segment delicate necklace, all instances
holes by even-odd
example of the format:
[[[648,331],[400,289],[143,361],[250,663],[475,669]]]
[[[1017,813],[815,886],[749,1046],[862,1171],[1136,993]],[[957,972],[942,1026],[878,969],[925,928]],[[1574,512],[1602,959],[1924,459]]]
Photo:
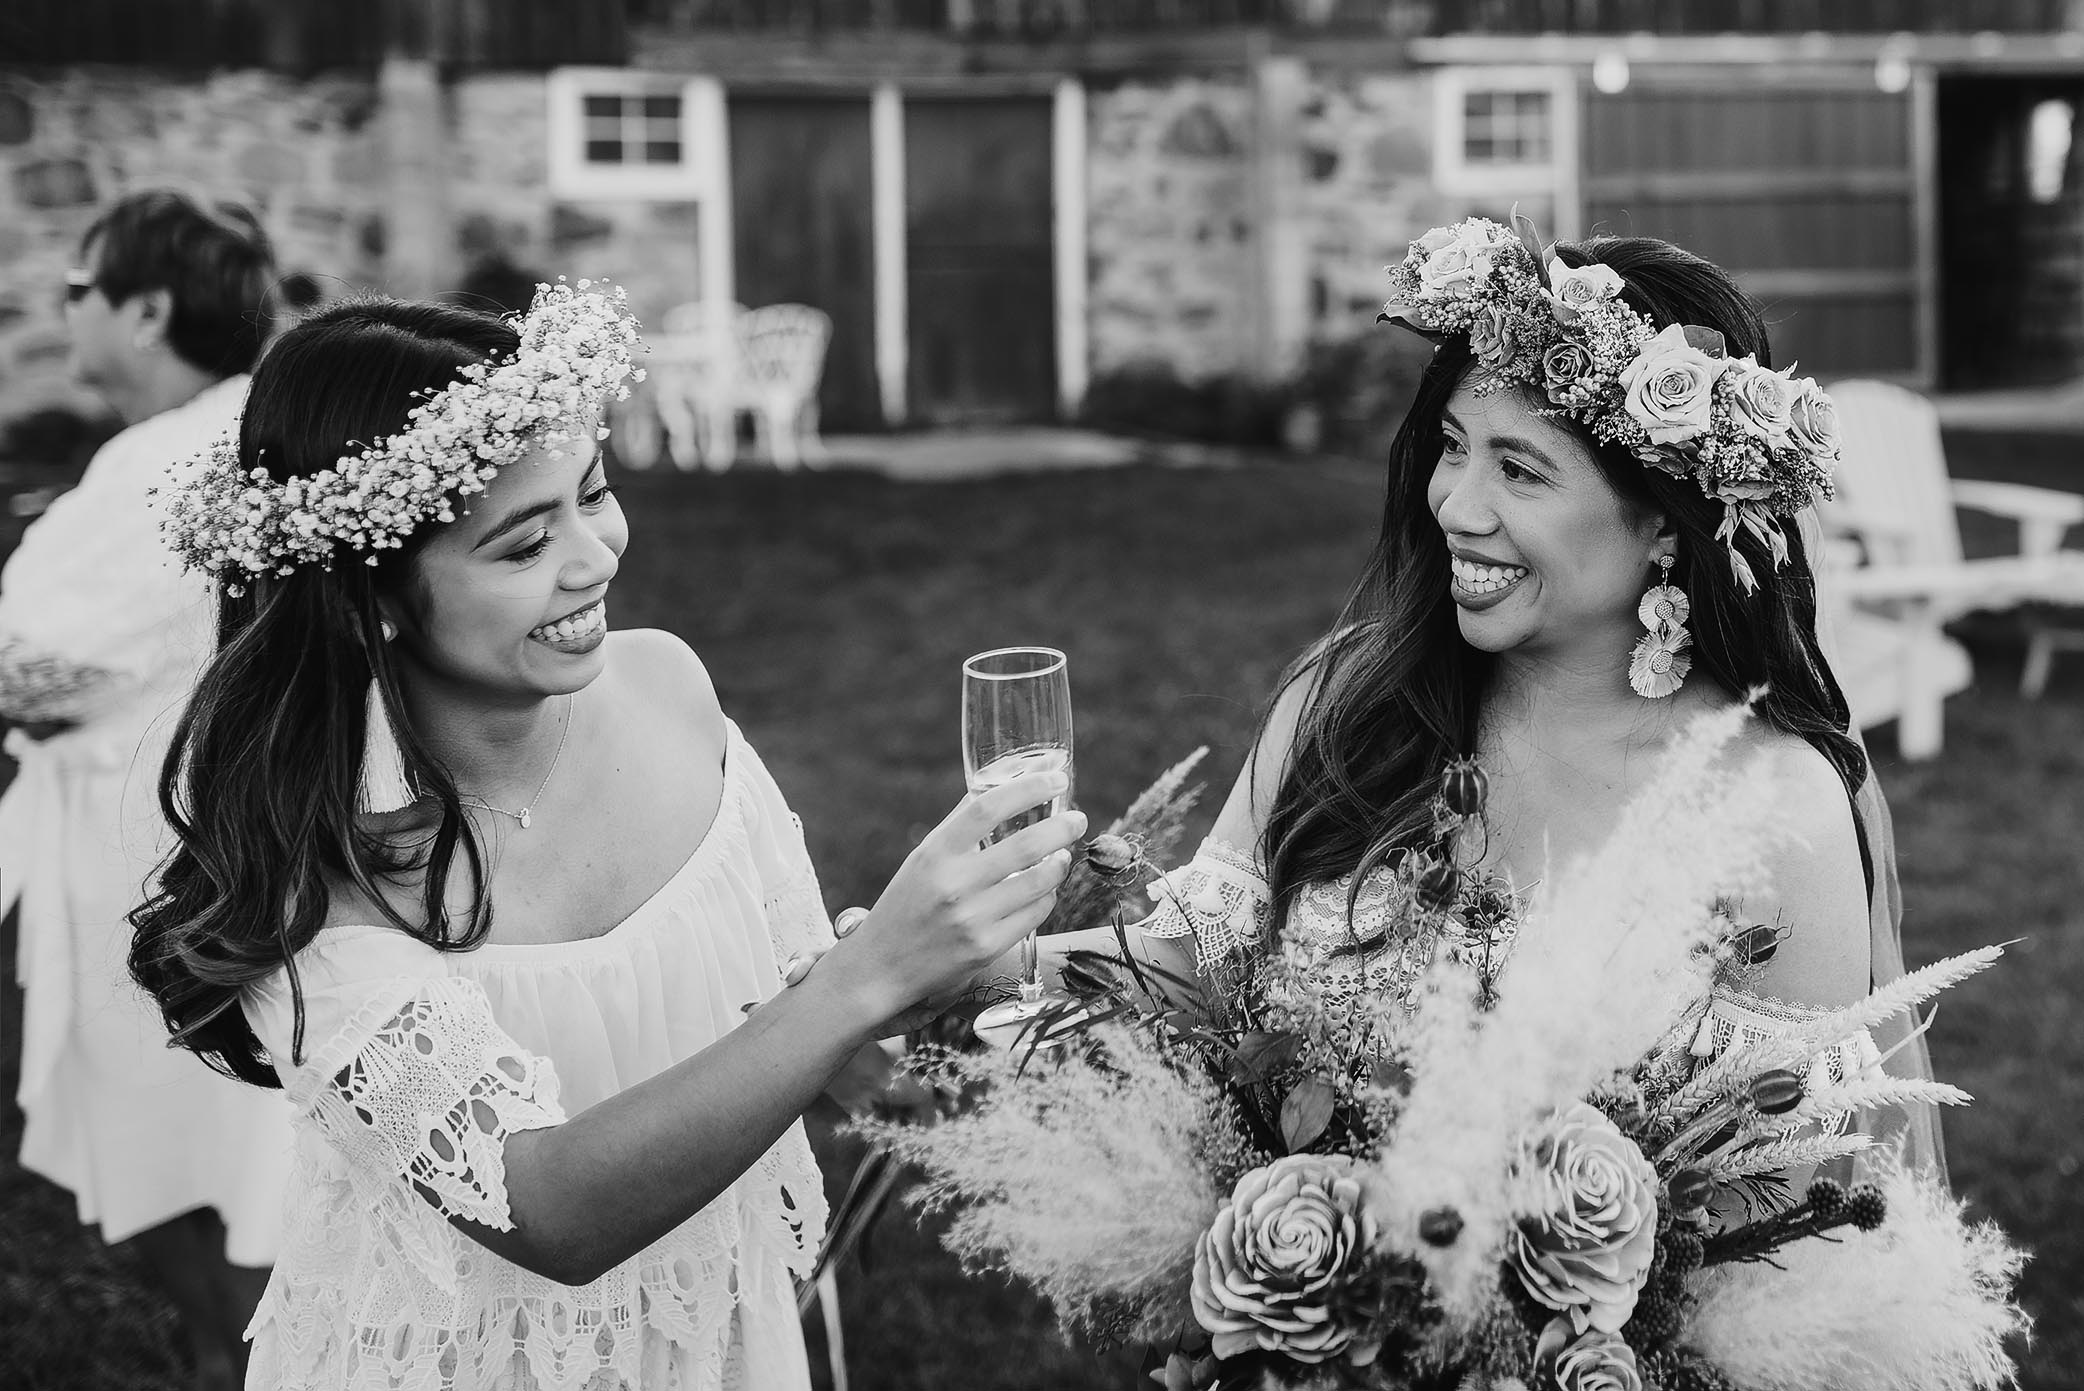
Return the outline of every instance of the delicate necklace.
[[[530,828],[533,807],[539,802],[557,766],[571,728],[574,696],[567,696],[567,715],[557,748],[542,781],[530,802],[517,811],[503,809],[475,796],[463,796],[458,799],[467,804],[516,820],[524,831]]]

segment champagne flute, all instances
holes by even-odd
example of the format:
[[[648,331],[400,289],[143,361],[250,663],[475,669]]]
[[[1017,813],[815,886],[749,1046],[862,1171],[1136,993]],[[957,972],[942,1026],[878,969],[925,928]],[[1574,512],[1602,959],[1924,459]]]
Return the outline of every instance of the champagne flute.
[[[1072,718],[1066,654],[1053,648],[1008,647],[976,654],[962,664],[962,750],[966,784],[972,793],[982,793],[1028,771],[1062,771],[1069,780],[1073,770]],[[1014,1047],[1029,1024],[1054,1005],[1041,984],[1036,936],[1031,931],[1022,943],[1022,966],[1018,997],[986,1008],[974,1024],[979,1037],[997,1046]],[[1064,794],[997,825],[989,837],[994,842],[1047,818],[1071,802],[1069,785]]]

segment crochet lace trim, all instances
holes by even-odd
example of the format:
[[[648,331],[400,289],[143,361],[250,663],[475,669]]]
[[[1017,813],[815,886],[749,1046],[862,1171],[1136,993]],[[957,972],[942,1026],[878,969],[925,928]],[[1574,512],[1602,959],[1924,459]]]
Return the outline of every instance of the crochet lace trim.
[[[481,987],[463,978],[422,981],[409,1001],[373,1000],[298,1075],[289,1095],[300,1107],[298,1160],[285,1248],[251,1331],[257,1338],[252,1384],[299,1391],[477,1391],[496,1386],[605,1389],[646,1385],[646,1369],[670,1364],[678,1387],[724,1388],[745,1261],[757,1249],[800,1278],[808,1276],[824,1221],[821,1178],[798,1125],[716,1200],[642,1253],[584,1286],[562,1286],[500,1258],[448,1224],[453,1215],[506,1231],[512,1224],[504,1181],[504,1144],[515,1132],[562,1123],[553,1068],[516,1045],[496,1024]]]

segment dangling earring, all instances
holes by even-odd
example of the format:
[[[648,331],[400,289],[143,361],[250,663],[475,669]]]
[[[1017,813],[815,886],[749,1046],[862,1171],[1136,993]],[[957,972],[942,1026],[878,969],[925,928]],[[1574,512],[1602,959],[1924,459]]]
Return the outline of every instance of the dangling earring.
[[[363,813],[385,813],[411,805],[416,799],[407,776],[402,753],[384,701],[380,682],[372,671],[365,704],[365,740],[358,787],[357,810]],[[386,618],[379,621],[384,642],[394,640],[398,629]]]
[[[1669,582],[1674,559],[1669,555],[1659,558],[1660,576],[1647,590],[1639,603],[1638,616],[1648,632],[1633,648],[1628,673],[1631,686],[1639,696],[1652,699],[1665,698],[1678,691],[1691,668],[1691,637],[1684,625],[1691,612],[1687,594]]]

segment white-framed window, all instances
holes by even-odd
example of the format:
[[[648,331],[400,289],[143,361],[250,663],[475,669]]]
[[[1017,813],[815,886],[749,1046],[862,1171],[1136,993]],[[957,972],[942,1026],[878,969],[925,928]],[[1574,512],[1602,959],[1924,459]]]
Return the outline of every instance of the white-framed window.
[[[1443,192],[1474,195],[1523,193],[1560,195],[1576,181],[1578,98],[1575,72],[1565,67],[1444,67],[1435,75],[1434,173]]]
[[[711,191],[721,171],[715,166],[723,146],[721,90],[713,80],[621,69],[566,68],[553,71],[548,78],[548,177],[552,196],[577,199],[620,198],[699,201]]]

